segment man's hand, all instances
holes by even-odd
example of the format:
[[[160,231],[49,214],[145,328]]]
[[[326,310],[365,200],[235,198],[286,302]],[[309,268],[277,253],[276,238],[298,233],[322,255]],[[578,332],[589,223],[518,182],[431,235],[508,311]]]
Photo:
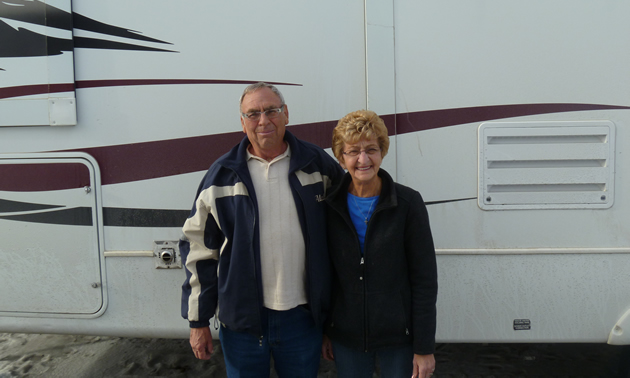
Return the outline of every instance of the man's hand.
[[[413,374],[412,378],[428,378],[432,376],[435,368],[435,360],[433,354],[427,355],[422,355],[414,354],[413,363]]]
[[[190,344],[194,353],[196,358],[203,360],[209,360],[213,352],[213,347],[212,338],[209,327],[203,327],[199,328],[190,328]]]
[[[323,335],[322,348],[322,354],[323,358],[329,361],[334,361],[334,357],[332,348],[332,344],[329,338],[325,335]]]

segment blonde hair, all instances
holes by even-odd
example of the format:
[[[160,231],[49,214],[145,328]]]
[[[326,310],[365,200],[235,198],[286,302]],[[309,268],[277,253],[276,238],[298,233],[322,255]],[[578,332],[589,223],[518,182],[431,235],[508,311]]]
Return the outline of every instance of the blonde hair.
[[[346,143],[351,144],[357,143],[361,140],[367,140],[376,138],[382,154],[383,159],[386,155],[389,147],[389,142],[388,131],[383,120],[374,112],[369,110],[359,110],[350,113],[340,119],[333,131],[332,144],[332,151],[339,162],[343,162],[343,149]]]

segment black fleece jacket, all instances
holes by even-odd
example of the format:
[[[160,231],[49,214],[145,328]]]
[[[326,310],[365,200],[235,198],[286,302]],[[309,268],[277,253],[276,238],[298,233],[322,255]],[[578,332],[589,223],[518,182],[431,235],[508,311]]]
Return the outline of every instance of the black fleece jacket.
[[[366,351],[372,351],[388,347],[413,344],[414,353],[424,355],[434,353],[435,344],[437,284],[437,272],[435,252],[426,208],[420,193],[408,187],[395,183],[387,172],[380,168],[378,174],[382,181],[382,188],[378,203],[367,227],[363,257],[361,253],[358,237],[347,208],[347,195],[351,177],[347,173],[338,187],[326,198],[329,208],[327,219],[329,252],[334,266],[333,297],[333,309],[326,326],[326,333],[333,340],[349,347]]]

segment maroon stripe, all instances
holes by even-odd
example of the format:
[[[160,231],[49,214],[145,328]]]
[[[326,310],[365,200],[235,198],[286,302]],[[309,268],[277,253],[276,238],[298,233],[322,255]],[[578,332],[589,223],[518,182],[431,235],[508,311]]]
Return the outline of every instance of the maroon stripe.
[[[0,88],[0,99],[32,95],[42,94],[46,93],[50,93],[73,92],[75,89],[74,84],[70,83],[64,84],[43,84],[20,86],[10,87],[6,87]]]
[[[85,187],[90,185],[90,176],[88,168],[85,165],[77,163],[46,163],[42,164],[0,164],[0,190],[5,191],[16,191],[20,192],[41,191],[60,190]]]
[[[73,150],[87,152],[97,160],[101,173],[101,182],[105,185],[150,179],[206,170],[214,161],[239,142],[244,136],[241,130],[230,133],[130,144],[98,147]],[[617,109],[630,109],[630,107],[601,105],[577,104],[521,104],[438,110],[382,116],[387,125],[391,135],[431,129],[448,126],[529,115],[573,111]],[[322,122],[290,126],[289,130],[299,138],[316,144],[323,148],[330,148],[332,131],[337,121]],[[68,186],[60,176],[48,174],[46,180],[40,180],[38,176],[31,181],[38,181],[40,190],[51,190]],[[22,172],[14,172],[10,174],[3,173],[2,177],[18,177]],[[69,185],[71,187],[82,187],[82,183]]]
[[[338,121],[328,121],[316,123],[289,126],[288,128],[297,138],[311,142],[323,148],[330,148],[332,144],[332,131],[336,126]],[[389,135],[395,135],[394,115],[383,115],[381,117],[385,123],[388,129]]]
[[[449,126],[500,119],[532,115],[565,112],[595,110],[630,109],[630,107],[592,104],[515,104],[511,105],[488,106],[434,110],[400,114],[396,114],[396,132],[400,134]]]
[[[218,158],[239,142],[245,135],[241,132],[229,133],[141,143],[98,147],[74,150],[85,152],[91,155],[97,160],[101,173],[101,181],[103,185],[143,180],[206,170]]]
[[[289,126],[288,125],[288,130],[298,138],[315,144],[323,148],[327,148],[331,147],[332,141],[332,131],[337,124],[337,121],[328,121],[324,122],[306,124]]]
[[[80,150],[95,156],[101,169],[103,185],[149,179],[205,170],[219,157],[240,141],[244,135],[240,132],[125,145],[100,147]],[[468,123],[527,115],[584,110],[619,109],[630,109],[626,107],[616,106],[580,104],[524,104],[474,108],[451,109],[382,116],[392,136],[397,129],[398,135],[410,132]],[[299,138],[312,142],[323,148],[331,147],[332,130],[336,125],[336,121],[323,122],[290,126],[288,129]]]
[[[73,150],[87,153],[91,155],[97,160],[101,173],[101,181],[103,185],[150,179],[206,170],[218,158],[227,152],[246,136],[242,131],[228,133],[169,140],[165,140],[132,144],[109,146]],[[330,147],[332,130],[336,125],[336,121],[291,126],[287,128],[298,137],[326,148]]]

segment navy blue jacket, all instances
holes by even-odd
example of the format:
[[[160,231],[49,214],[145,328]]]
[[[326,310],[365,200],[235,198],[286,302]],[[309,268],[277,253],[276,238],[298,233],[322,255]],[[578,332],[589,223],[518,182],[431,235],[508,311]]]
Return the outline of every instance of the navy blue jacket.
[[[188,319],[192,328],[208,326],[211,318],[216,314],[221,323],[231,330],[244,331],[257,335],[262,335],[261,312],[263,305],[257,199],[247,164],[247,149],[250,143],[246,136],[240,144],[221,157],[211,166],[200,184],[192,211],[183,228],[185,237],[180,240],[180,250],[186,270],[186,279],[183,285],[182,306],[182,316]],[[315,324],[322,325],[330,304],[331,269],[326,242],[326,205],[324,201],[326,190],[341,178],[343,172],[338,163],[319,147],[296,138],[286,130],[284,139],[291,148],[289,182],[303,233],[306,253],[307,296]]]

